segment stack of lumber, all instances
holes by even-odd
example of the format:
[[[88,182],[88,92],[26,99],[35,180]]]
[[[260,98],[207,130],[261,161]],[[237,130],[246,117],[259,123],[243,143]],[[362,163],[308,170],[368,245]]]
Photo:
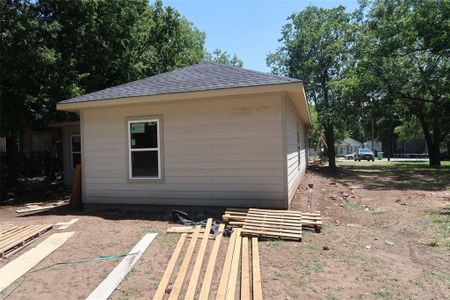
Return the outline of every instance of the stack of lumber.
[[[10,226],[6,228],[2,228],[0,232],[0,258],[4,258],[9,256],[15,253],[36,238],[53,228],[53,224],[48,224],[44,225],[37,225],[15,226]]]
[[[166,299],[236,299],[240,292],[241,299],[262,299],[262,294],[259,261],[258,242],[255,237],[251,242],[252,250],[250,256],[249,247],[250,242],[248,237],[241,237],[241,229],[235,229],[230,237],[224,263],[216,264],[222,245],[224,224],[219,225],[219,233],[211,243],[208,238],[211,229],[212,219],[208,219],[205,229],[201,230],[201,226],[196,226],[193,231],[186,250],[184,250],[188,233],[182,233],[163,275],[153,299],[157,300]],[[220,278],[220,282],[215,296],[211,288]],[[181,253],[185,253],[179,264],[179,258]],[[206,251],[209,247],[211,251]]]
[[[30,203],[16,210],[16,213],[20,214],[24,214],[37,213],[43,211],[44,211],[57,207],[68,204],[68,201],[63,200],[55,202],[45,204],[41,202],[39,203]]]
[[[226,222],[235,227],[242,227],[244,235],[249,235],[252,233],[256,236],[261,236],[285,238],[301,239],[301,233],[302,229],[312,229],[318,231],[320,231],[322,227],[322,222],[320,212],[310,213],[304,213],[299,211],[283,210],[255,209],[257,208],[244,209],[242,208],[228,208],[222,217],[224,222]],[[261,232],[265,234],[257,234]],[[281,235],[279,233],[287,233]],[[291,236],[293,234],[296,236]]]

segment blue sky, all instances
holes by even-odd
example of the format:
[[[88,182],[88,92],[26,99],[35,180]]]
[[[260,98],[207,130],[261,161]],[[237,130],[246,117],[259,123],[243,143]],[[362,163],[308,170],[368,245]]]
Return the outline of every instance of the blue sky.
[[[281,28],[286,23],[286,19],[291,13],[300,11],[309,5],[314,5],[328,8],[342,5],[353,11],[357,6],[357,0],[299,0],[295,1],[289,0],[185,0],[163,0],[164,5],[169,5],[175,8],[198,28],[206,33],[206,40],[205,45],[208,51],[212,51],[217,48],[235,54],[244,61],[244,67],[250,69],[266,72],[270,71],[265,62],[267,54],[276,50],[279,45],[278,40],[281,36]]]

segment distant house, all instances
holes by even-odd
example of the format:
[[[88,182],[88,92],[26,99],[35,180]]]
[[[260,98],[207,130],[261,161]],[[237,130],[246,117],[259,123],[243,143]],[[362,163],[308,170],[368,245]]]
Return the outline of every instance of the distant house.
[[[81,158],[82,172],[82,197],[84,203],[108,203],[137,204],[265,207],[288,208],[308,163],[306,147],[306,131],[312,125],[302,82],[295,79],[211,63],[202,63],[63,101],[56,104],[59,110],[78,112],[80,116],[80,142],[75,144]]]
[[[381,152],[382,150],[382,143],[379,141],[373,140],[375,141],[369,140],[365,142],[364,143],[364,148],[367,148],[375,152]],[[373,144],[373,148],[372,146]]]
[[[344,156],[348,154],[351,154],[358,151],[358,149],[362,148],[364,144],[352,138],[348,137],[341,141],[341,142],[336,144],[335,146],[336,150],[336,156]]]

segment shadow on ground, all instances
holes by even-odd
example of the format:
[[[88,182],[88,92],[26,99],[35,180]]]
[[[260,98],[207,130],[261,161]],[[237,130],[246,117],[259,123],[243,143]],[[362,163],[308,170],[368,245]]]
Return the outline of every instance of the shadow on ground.
[[[310,168],[311,172],[320,174],[320,175],[337,180],[349,185],[356,185],[369,190],[410,190],[441,191],[450,188],[450,166],[445,166],[438,168],[431,168],[427,166],[404,162],[406,163],[397,163],[391,166],[387,165],[341,165],[334,171],[326,167],[314,167]]]

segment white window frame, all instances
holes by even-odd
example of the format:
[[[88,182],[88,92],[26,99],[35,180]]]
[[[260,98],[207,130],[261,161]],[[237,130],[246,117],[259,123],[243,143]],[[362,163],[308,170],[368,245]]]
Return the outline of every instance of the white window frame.
[[[143,119],[135,118],[137,119],[128,120],[127,124],[128,140],[128,157],[129,171],[128,169],[129,174],[128,179],[133,181],[144,180],[162,180],[162,169],[161,150],[160,133],[161,135],[160,125],[161,123],[159,118],[151,119]],[[156,122],[157,126],[157,148],[147,148],[131,149],[131,130],[130,125],[134,123],[144,123],[147,122]],[[132,152],[143,152],[146,151],[157,151],[158,155],[158,176],[144,176],[132,177]]]
[[[70,155],[71,163],[71,167],[73,171],[75,168],[75,166],[73,164],[73,154],[80,154],[80,160],[81,158],[81,135],[79,134],[71,134],[70,137],[70,147],[71,157]],[[73,137],[80,137],[80,151],[73,151]]]

